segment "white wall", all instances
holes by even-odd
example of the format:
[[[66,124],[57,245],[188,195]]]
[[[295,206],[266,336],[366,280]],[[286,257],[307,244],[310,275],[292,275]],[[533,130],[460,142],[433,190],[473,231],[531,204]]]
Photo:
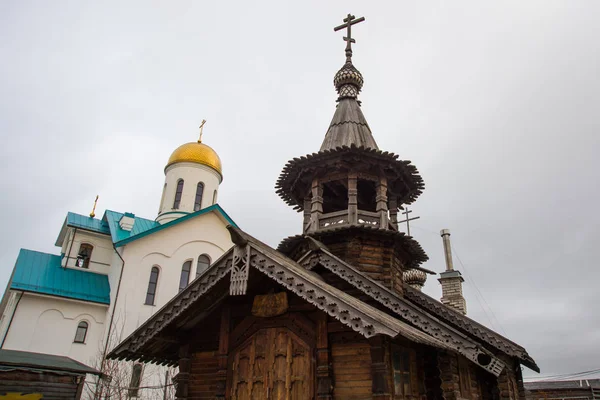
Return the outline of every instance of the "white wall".
[[[67,356],[86,364],[92,366],[98,355],[104,332],[108,305],[104,305],[30,293],[25,292],[22,297],[17,308],[3,347],[5,349],[22,350]],[[88,324],[88,332],[84,343],[73,343],[78,323],[85,320]]]
[[[226,227],[227,223],[215,212],[210,212],[196,217],[130,243],[126,245],[122,255],[125,261],[125,266],[119,296],[117,301],[115,318],[119,318],[123,325],[123,332],[126,337],[178,293],[182,266],[186,260],[192,260],[190,283],[195,277],[198,257],[202,254],[207,254],[213,263],[233,245]],[[160,270],[154,305],[144,305],[151,270],[153,266],[158,266]]]
[[[204,190],[201,205],[201,209],[209,206],[213,204],[213,194],[215,190],[218,190],[221,179],[220,175],[216,171],[209,167],[199,164],[187,162],[183,162],[170,165],[165,172],[165,181],[166,185],[164,189],[157,221],[161,223],[168,222],[181,216],[180,212],[183,213],[189,213],[194,212],[194,207],[197,185],[200,182],[204,183]],[[173,209],[173,205],[176,193],[177,183],[179,179],[184,179],[184,185],[180,204],[177,210]],[[176,214],[169,214],[174,211]]]

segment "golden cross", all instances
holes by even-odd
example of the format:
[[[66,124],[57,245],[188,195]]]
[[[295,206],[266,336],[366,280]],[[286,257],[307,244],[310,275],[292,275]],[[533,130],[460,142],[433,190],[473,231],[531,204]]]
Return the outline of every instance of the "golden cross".
[[[346,49],[346,62],[351,62],[352,52],[351,43],[355,43],[355,40],[351,36],[351,26],[366,20],[364,17],[357,18],[349,13],[346,18],[343,19],[344,22],[345,23],[334,28],[334,31],[338,31],[345,28],[347,29],[347,36],[343,37],[343,40],[347,42]]]
[[[97,203],[99,196],[97,195],[95,199],[93,209],[91,213],[89,214],[91,218],[94,218],[95,216],[95,211]]]
[[[207,121],[203,119],[202,122],[199,127],[200,131],[200,133],[198,143],[201,143],[203,132],[203,126],[204,126],[206,122]]]

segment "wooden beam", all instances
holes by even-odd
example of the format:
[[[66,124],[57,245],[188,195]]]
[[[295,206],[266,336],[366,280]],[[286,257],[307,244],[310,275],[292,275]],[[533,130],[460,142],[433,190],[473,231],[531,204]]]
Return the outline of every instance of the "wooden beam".
[[[317,371],[317,399],[328,400],[333,398],[332,394],[333,386],[332,378],[333,374],[332,367],[330,360],[330,350],[328,340],[328,333],[327,314],[323,313],[319,313],[317,321]]]
[[[217,378],[216,399],[225,399],[226,396],[227,372],[229,345],[231,318],[231,310],[229,306],[225,305],[222,310],[219,337],[218,367]]]

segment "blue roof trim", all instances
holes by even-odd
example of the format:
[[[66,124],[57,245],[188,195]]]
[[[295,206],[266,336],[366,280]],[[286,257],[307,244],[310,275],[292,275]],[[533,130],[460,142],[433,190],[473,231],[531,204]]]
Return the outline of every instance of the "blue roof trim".
[[[215,204],[195,212],[186,215],[162,225],[155,222],[156,226],[148,230],[142,232],[136,235],[132,235],[129,237],[114,243],[116,247],[120,247],[124,245],[133,241],[167,228],[195,217],[214,211],[218,212],[229,224],[237,228],[239,227],[237,225],[229,216],[218,204]],[[137,222],[137,216],[136,218],[136,224]],[[134,227],[135,230],[135,224]]]
[[[108,226],[105,221],[87,216],[85,216],[71,212],[68,212],[66,220],[66,225],[99,233],[109,235],[110,231]]]
[[[104,304],[110,304],[110,286],[107,276],[87,271],[61,267],[61,256],[24,249],[21,249],[17,259],[10,288],[19,290]]]

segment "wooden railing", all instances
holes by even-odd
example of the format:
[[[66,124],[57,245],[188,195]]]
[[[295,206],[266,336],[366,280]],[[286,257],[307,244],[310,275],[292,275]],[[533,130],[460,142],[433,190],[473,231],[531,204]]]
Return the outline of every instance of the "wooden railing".
[[[349,211],[345,210],[338,211],[329,213],[321,215],[319,219],[319,224],[320,228],[327,228],[336,226],[340,225],[346,225],[349,223],[348,216],[348,212]]]
[[[360,210],[358,210],[357,216],[358,224],[363,225],[367,225],[375,227],[379,227],[380,223],[380,214],[376,212],[372,212]]]

